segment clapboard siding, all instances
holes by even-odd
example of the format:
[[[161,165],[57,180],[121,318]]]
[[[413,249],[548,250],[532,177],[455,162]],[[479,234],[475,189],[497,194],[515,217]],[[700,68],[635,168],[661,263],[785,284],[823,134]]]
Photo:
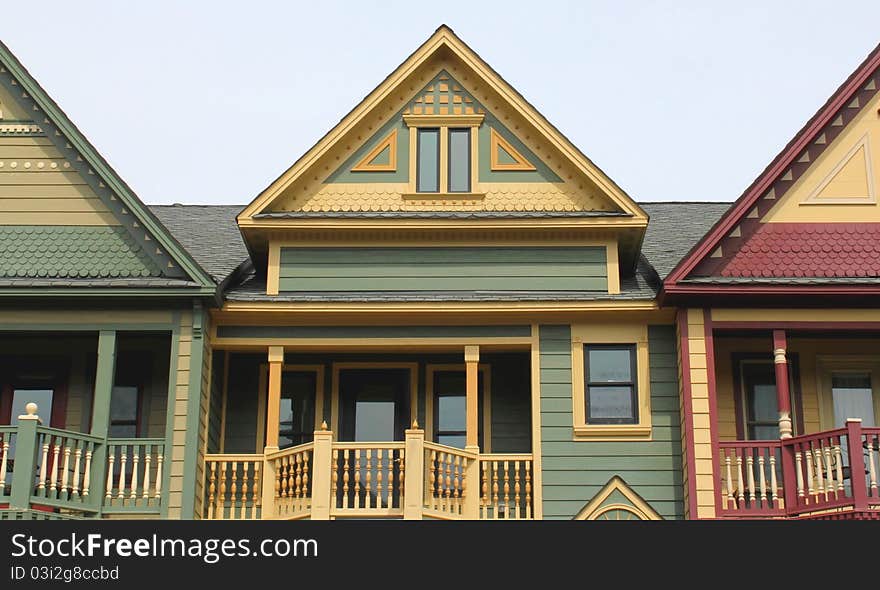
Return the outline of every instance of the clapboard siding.
[[[283,292],[302,291],[430,291],[493,290],[512,291],[550,290],[607,291],[607,267],[604,247],[535,247],[487,248],[460,247],[456,248],[281,248],[278,289]]]
[[[683,512],[681,473],[681,450],[674,331],[671,326],[649,326],[649,363],[653,427],[651,441],[594,442],[586,440],[574,441],[572,428],[571,329],[566,325],[540,327],[541,418],[543,491],[543,509],[545,519],[569,519],[574,517],[614,475],[619,475],[664,518],[682,518]]]

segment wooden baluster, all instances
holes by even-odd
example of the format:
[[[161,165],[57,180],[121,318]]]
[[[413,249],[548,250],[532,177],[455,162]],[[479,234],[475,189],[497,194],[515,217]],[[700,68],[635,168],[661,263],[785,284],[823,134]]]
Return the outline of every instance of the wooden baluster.
[[[454,494],[452,478],[453,459],[451,453],[445,452],[441,455],[443,456],[444,480],[444,512],[450,512],[453,510],[454,498]]]
[[[220,491],[218,497],[218,513],[221,520],[226,518],[226,493],[227,489],[226,485],[227,477],[227,462],[223,460],[220,464]]]
[[[765,461],[763,449],[758,449],[759,454],[758,458],[759,480],[759,506],[763,508],[767,506],[766,484]]]
[[[344,448],[343,453],[343,503],[342,508],[346,510],[349,506],[349,481],[350,477],[349,472],[349,450]]]
[[[73,440],[64,445],[64,458],[62,470],[61,493],[64,494],[64,499],[69,500],[71,496],[69,473],[70,465],[70,457],[71,453],[70,442],[76,445],[77,440]]]
[[[771,485],[770,494],[770,506],[775,509],[779,508],[779,501],[778,486],[776,468],[776,456],[774,451],[771,447],[769,460],[770,468]]]
[[[496,461],[492,461],[492,480],[493,502],[493,518],[498,520],[499,505],[498,462]]]
[[[362,481],[361,468],[361,449],[356,449],[351,453],[354,457],[355,466],[354,481],[354,508],[361,508],[362,506],[360,493],[362,488],[361,479]]]
[[[510,518],[510,476],[509,463],[506,459],[504,462],[504,483],[503,487],[505,511],[505,518],[508,519]]]
[[[74,463],[71,481],[71,491],[72,497],[78,499],[82,496],[80,487],[81,473],[81,466],[83,455],[83,448],[87,443],[84,441],[78,441],[74,451]]]
[[[392,448],[386,451],[387,459],[386,499],[387,507],[389,509],[393,508],[393,499],[394,463],[393,456],[394,452]]]
[[[151,485],[151,475],[152,445],[145,445],[144,450],[144,478],[142,494],[142,500],[145,507],[149,502],[149,493]]]
[[[41,457],[40,471],[38,483],[38,495],[45,496],[46,494],[46,485],[47,481],[46,477],[46,473],[48,466],[48,460],[50,439],[50,435],[43,435],[43,441]]]
[[[133,456],[132,459],[132,469],[131,486],[129,498],[136,501],[139,476],[138,472],[139,464],[140,445],[135,443],[132,447]]]
[[[59,462],[59,457],[64,438],[60,437],[53,437],[52,456],[52,462],[49,474],[49,497],[54,498],[58,496],[57,482],[58,478],[58,472],[60,467]]]
[[[83,471],[83,478],[82,497],[87,498],[90,492],[91,465],[91,461],[94,447],[94,443],[90,442],[88,444],[87,442],[85,463]]]
[[[520,511],[520,463],[518,460],[513,462],[514,468],[514,497],[515,515],[515,519],[519,520],[521,518]]]
[[[278,458],[273,459],[274,465],[275,476],[274,491],[274,498],[277,500],[282,497],[282,479],[283,461]]]
[[[732,478],[731,461],[729,451],[729,449],[722,448],[720,451],[722,456],[723,463],[725,470],[725,476],[722,483],[722,495],[725,499],[725,504],[728,509],[733,509],[733,491]]]
[[[117,498],[124,501],[124,495],[126,475],[127,457],[127,445],[121,445],[120,464],[119,462],[120,472],[118,483]]]
[[[377,467],[376,482],[376,508],[382,508],[383,484],[383,449],[377,449],[376,452]]]
[[[335,447],[332,451],[332,462],[331,485],[331,507],[335,508],[338,507],[338,500],[337,502],[338,492],[339,466],[339,451]]]
[[[755,508],[756,496],[754,472],[754,458],[751,452],[752,448],[744,451],[747,453],[746,458],[747,478],[749,497],[748,507]]]
[[[796,450],[795,454],[795,458],[797,482],[798,497],[803,499],[805,495],[805,491],[803,471],[803,462],[802,453],[800,450]]]
[[[238,474],[237,470],[238,466],[238,461],[232,461],[231,466],[230,501],[230,519],[238,519]]]
[[[453,510],[456,515],[460,514],[461,510],[461,456],[456,454],[454,457],[453,474],[453,486],[454,506]]]
[[[110,446],[108,450],[108,463],[106,487],[106,492],[105,499],[109,505],[111,502],[113,490],[113,478],[116,450],[116,446]]]
[[[398,484],[398,490],[397,494],[399,507],[403,510],[404,504],[405,476],[405,449],[399,449]]]
[[[840,438],[837,436],[836,443],[833,448],[833,455],[834,453],[833,461],[836,466],[837,486],[837,491],[839,495],[845,495],[845,488],[843,478],[843,461],[841,449]],[[855,475],[855,466],[851,466],[851,473],[854,478]],[[851,445],[854,441],[849,441]]]
[[[157,454],[155,487],[153,497],[158,500],[161,497],[162,483],[163,461],[164,459],[163,451],[164,447],[159,447],[159,450]]]
[[[365,508],[371,508],[372,480],[372,469],[373,471],[372,453],[372,449],[366,449],[365,454],[365,462],[366,466],[365,471]]]
[[[215,512],[216,492],[216,461],[210,461],[209,482],[208,490],[209,494],[208,507],[208,514],[207,518],[210,520],[214,519]]]
[[[6,482],[9,447],[9,434],[2,434],[2,446],[0,446],[0,452],[2,452],[2,457],[0,457],[0,496],[5,495]]]
[[[436,496],[437,498],[436,489],[436,451],[431,450],[429,464],[429,492],[430,506],[432,509],[436,509]]]
[[[804,460],[806,465],[808,492],[808,498],[811,502],[815,502],[817,493],[815,476],[813,471],[814,467],[814,463],[811,448],[807,445],[804,452]]]
[[[252,490],[252,512],[251,510],[252,519],[258,519],[262,516],[259,513],[261,507],[262,493],[262,463],[256,460],[253,464],[254,476],[253,480],[254,482]]]
[[[737,482],[737,503],[740,510],[745,508],[745,500],[743,474],[743,466],[742,449],[734,449],[736,460]]]
[[[301,454],[297,453],[294,459],[295,465],[294,492],[294,505],[296,510],[301,510],[303,506],[302,499],[303,498],[302,491],[302,459]]]
[[[488,482],[488,462],[480,458],[476,459],[480,462],[481,482],[481,519],[486,519],[488,510],[489,499]]]
[[[248,509],[249,491],[251,491],[250,497],[252,497],[255,486],[253,481],[255,465],[256,463],[252,461],[247,461],[242,463],[243,478],[242,479],[242,518],[247,519],[249,513],[252,520],[255,507],[251,501],[250,509]]]
[[[532,509],[531,486],[531,460],[525,460],[525,489],[526,519],[532,519]]]
[[[821,455],[824,459],[825,494],[826,501],[829,501],[835,492],[831,448],[825,441],[820,441]]]
[[[303,474],[302,485],[302,498],[301,502],[302,510],[308,509],[309,505],[309,501],[311,497],[309,485],[310,458],[309,450],[302,451]],[[335,494],[330,497],[333,498],[333,502],[335,502]]]
[[[874,451],[880,440],[880,435],[866,435],[866,443],[868,451],[869,483],[869,497],[877,497],[878,495],[877,469],[875,465],[875,455]]]

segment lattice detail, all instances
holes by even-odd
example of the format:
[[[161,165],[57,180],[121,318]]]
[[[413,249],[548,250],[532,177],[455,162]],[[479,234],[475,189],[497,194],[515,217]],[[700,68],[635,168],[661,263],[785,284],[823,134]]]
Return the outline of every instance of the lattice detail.
[[[483,114],[484,110],[469,93],[443,70],[435,78],[425,89],[414,98],[404,111],[404,114],[423,115],[464,115]]]

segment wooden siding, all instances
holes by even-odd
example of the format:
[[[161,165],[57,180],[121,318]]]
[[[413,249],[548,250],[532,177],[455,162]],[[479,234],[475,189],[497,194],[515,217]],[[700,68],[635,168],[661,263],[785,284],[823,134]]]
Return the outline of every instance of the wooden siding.
[[[649,363],[653,430],[651,441],[605,442],[573,439],[571,348],[571,330],[569,325],[545,325],[540,327],[541,418],[543,491],[544,519],[571,519],[603,488],[611,477],[618,474],[637,493],[665,518],[683,518],[680,432],[674,332],[672,326],[649,326]]]
[[[711,424],[707,345],[705,334],[705,324],[703,309],[686,309],[688,354],[690,390],[682,395],[690,394],[693,418],[693,429],[685,434],[692,437],[694,453],[694,465],[689,467],[688,478],[694,477],[693,489],[696,495],[696,500],[690,499],[691,505],[696,505],[697,515],[690,514],[689,518],[715,518],[714,467],[711,428]]]
[[[190,393],[189,383],[193,336],[192,331],[192,313],[188,311],[181,313],[178,336],[178,352],[175,372],[173,421],[170,435],[171,445],[170,452],[166,449],[167,458],[170,458],[169,465],[170,473],[168,489],[168,519],[182,519],[183,491],[183,485],[188,427],[187,407]]]
[[[411,248],[281,248],[279,288],[280,292],[303,291],[457,291],[463,290],[532,291],[572,290],[579,291],[607,291],[607,268],[605,247],[587,247]]]
[[[201,341],[203,348],[201,371],[200,388],[198,392],[190,392],[190,395],[199,395],[198,430],[196,438],[197,450],[196,454],[191,454],[195,459],[195,465],[187,467],[196,469],[194,508],[193,518],[201,518],[203,511],[205,472],[204,455],[201,451],[206,448],[209,431],[208,415],[211,395],[213,356],[208,335],[209,331],[208,314],[204,312],[203,317],[202,336]]]

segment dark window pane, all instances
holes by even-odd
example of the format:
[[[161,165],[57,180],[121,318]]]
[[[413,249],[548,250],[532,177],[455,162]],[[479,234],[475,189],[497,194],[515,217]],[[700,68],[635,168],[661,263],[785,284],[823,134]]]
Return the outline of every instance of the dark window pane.
[[[437,436],[437,443],[457,448],[464,448],[466,444],[466,435],[445,435],[441,434]]]
[[[777,425],[755,425],[751,427],[751,440],[775,440],[779,438],[779,429]]]
[[[13,394],[11,413],[11,418],[12,424],[17,424],[17,420],[18,416],[26,414],[25,406],[31,402],[37,403],[38,408],[37,415],[40,416],[44,424],[49,424],[52,411],[53,395],[54,393],[52,389],[14,389]]]
[[[588,409],[590,418],[603,419],[633,419],[635,415],[632,400],[632,388],[627,386],[592,386],[589,388]]]
[[[750,406],[752,420],[756,422],[776,422],[778,418],[777,399],[776,387],[775,384],[755,384],[752,390],[750,400],[751,408]]]
[[[438,412],[438,431],[462,431],[466,429],[466,396],[442,396],[438,398],[437,410]]]
[[[631,372],[631,349],[589,349],[589,372],[588,381],[593,382],[631,382],[633,378]]]
[[[279,447],[284,448],[310,441],[313,437],[315,415],[316,376],[313,372],[309,372],[285,371],[282,376],[282,386],[278,429],[279,433]]]
[[[418,134],[417,183],[417,192],[439,192],[439,129],[419,129]]]
[[[135,424],[110,424],[108,438],[135,438],[137,435],[137,428]]]
[[[449,169],[448,188],[449,192],[470,192],[470,129],[449,129]]]
[[[394,401],[367,401],[357,400],[355,410],[357,418],[355,426],[355,441],[390,441],[395,440],[395,413],[396,405]]]
[[[138,416],[138,388],[130,386],[115,386],[112,391],[110,409],[110,417],[111,421],[136,421]]]

